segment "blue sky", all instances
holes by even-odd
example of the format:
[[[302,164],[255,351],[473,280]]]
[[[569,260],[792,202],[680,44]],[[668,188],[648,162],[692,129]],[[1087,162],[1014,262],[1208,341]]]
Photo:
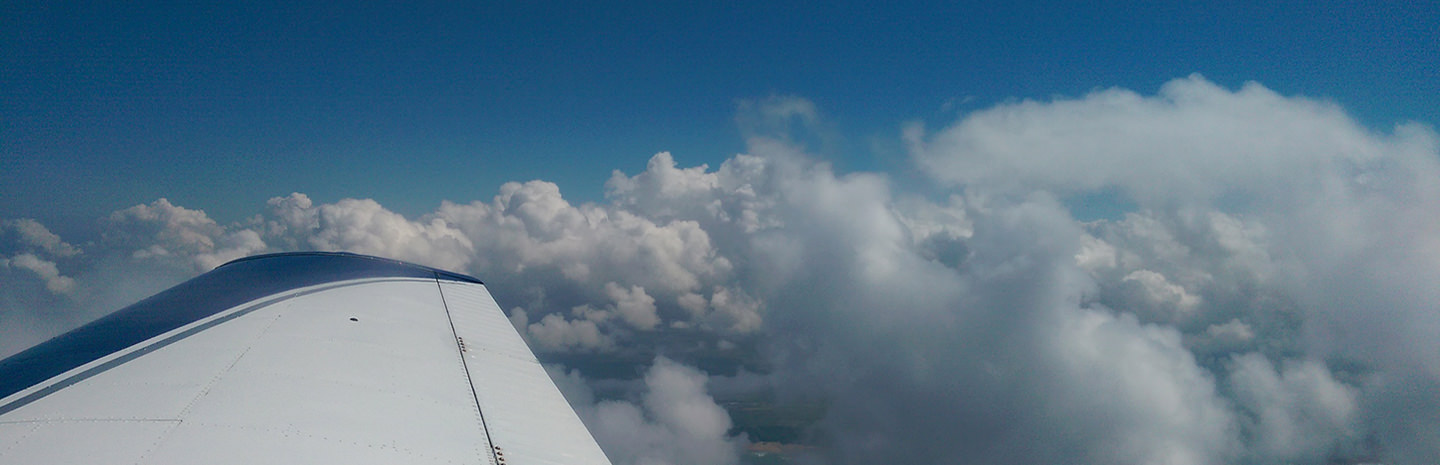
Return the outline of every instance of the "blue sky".
[[[1428,2],[1293,2],[1257,6],[1247,2],[1036,3],[942,2],[775,4],[771,2],[727,2],[718,5],[568,2],[406,3],[353,6],[252,2],[222,5],[144,2],[7,2],[0,15],[0,215],[38,218],[62,232],[81,228],[113,210],[165,197],[226,222],[251,214],[268,198],[300,190],[323,202],[348,197],[371,198],[410,216],[431,211],[442,200],[490,199],[503,181],[541,179],[558,182],[569,200],[598,200],[612,168],[634,174],[657,151],[671,151],[682,166],[718,163],[746,147],[734,121],[738,100],[791,95],[813,100],[838,139],[820,153],[843,171],[879,171],[903,178],[914,169],[898,137],[907,120],[942,127],[966,112],[1013,100],[1082,95],[1097,88],[1122,87],[1149,94],[1168,80],[1195,73],[1228,88],[1255,80],[1282,94],[1334,100],[1367,125],[1384,130],[1404,121],[1440,122],[1440,42],[1435,35],[1440,9]]]

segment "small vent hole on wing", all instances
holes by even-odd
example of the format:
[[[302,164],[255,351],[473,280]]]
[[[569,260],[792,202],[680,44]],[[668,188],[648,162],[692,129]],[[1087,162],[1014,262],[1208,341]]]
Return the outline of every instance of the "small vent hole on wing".
[[[358,322],[358,318],[354,317],[350,317],[349,320],[353,322]]]

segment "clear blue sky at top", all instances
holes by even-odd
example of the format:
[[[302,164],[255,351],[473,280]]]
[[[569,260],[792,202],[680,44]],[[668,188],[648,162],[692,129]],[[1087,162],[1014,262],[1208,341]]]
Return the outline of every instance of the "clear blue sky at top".
[[[597,200],[612,168],[634,174],[655,151],[671,150],[682,165],[716,164],[744,148],[734,123],[736,100],[777,95],[812,99],[842,139],[826,155],[842,170],[880,170],[902,175],[911,168],[896,142],[900,124],[917,118],[937,127],[970,110],[1013,99],[1080,95],[1097,88],[1121,86],[1149,94],[1167,80],[1197,72],[1229,88],[1254,80],[1280,92],[1334,100],[1377,130],[1408,120],[1440,122],[1440,8],[1433,2],[1161,3],[858,2],[676,4],[571,2],[392,3],[362,5],[255,1],[220,4],[188,2],[6,2],[0,9],[0,217],[33,217],[62,225],[84,223],[115,209],[164,197],[229,222],[259,211],[264,199],[301,190],[321,201],[364,196],[411,215],[430,211],[442,200],[488,200],[505,180],[555,180],[571,200]]]

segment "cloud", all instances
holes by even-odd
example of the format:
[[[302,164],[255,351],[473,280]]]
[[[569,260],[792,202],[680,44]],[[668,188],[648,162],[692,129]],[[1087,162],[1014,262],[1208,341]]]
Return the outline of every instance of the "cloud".
[[[0,222],[0,231],[8,230],[13,231],[18,235],[20,244],[24,247],[36,249],[51,256],[59,258],[66,258],[75,256],[81,253],[80,249],[64,241],[38,221],[31,219],[19,219]]]
[[[799,143],[807,140],[819,146],[827,148],[833,147],[839,135],[825,123],[817,106],[811,101],[803,97],[774,95],[761,99],[743,99],[738,101],[735,121],[742,135],[747,138],[768,138],[790,143]]]
[[[638,329],[645,330],[653,329],[660,321],[656,313],[655,299],[646,294],[644,288],[639,286],[631,286],[628,290],[611,281],[605,285],[605,294],[615,302],[616,312],[627,322]]]
[[[604,335],[600,331],[595,322],[587,320],[566,320],[563,316],[556,314],[545,315],[541,321],[527,326],[533,340],[539,342],[543,348],[554,350],[564,350],[572,347],[595,349],[609,347],[613,343]]]
[[[550,181],[508,182],[490,199],[444,204],[433,213],[408,218],[365,198],[318,204],[300,192],[272,199],[255,218],[227,226],[162,199],[116,212],[105,221],[102,237],[79,251],[34,222],[6,221],[8,270],[0,301],[73,309],[45,287],[65,270],[74,296],[106,292],[101,270],[131,269],[192,275],[231,258],[264,251],[319,249],[378,254],[475,274],[484,280],[540,355],[568,361],[583,371],[553,373],[617,463],[736,463],[742,439],[728,435],[732,422],[706,390],[706,362],[757,378],[731,395],[760,390],[778,400],[819,399],[825,414],[800,432],[815,460],[830,463],[1269,463],[1426,462],[1440,453],[1440,315],[1440,215],[1440,136],[1414,123],[1379,132],[1356,123],[1335,103],[1278,94],[1255,83],[1231,91],[1194,76],[1169,82],[1154,96],[1113,88],[1074,98],[1005,103],[967,113],[931,132],[916,123],[902,133],[916,164],[937,186],[896,185],[885,173],[839,173],[805,147],[836,140],[811,102],[791,97],[748,102],[740,112],[748,148],[717,166],[679,166],[669,152],[656,153],[640,173],[610,172],[603,202],[574,204]],[[1065,207],[1067,199],[1109,193],[1137,207],[1114,219],[1078,222]]]
[[[1348,385],[1365,389],[1365,377],[1403,373],[1425,373],[1401,378],[1408,388],[1434,396],[1440,372],[1440,320],[1430,303],[1440,297],[1428,283],[1440,277],[1439,221],[1433,213],[1440,204],[1440,169],[1435,132],[1418,124],[1406,123],[1385,134],[1358,125],[1336,105],[1307,98],[1286,97],[1253,83],[1233,92],[1196,76],[1167,83],[1155,97],[1120,89],[1098,91],[1080,98],[1005,104],[972,113],[931,135],[916,124],[905,131],[915,159],[940,181],[994,198],[1011,198],[1039,191],[1058,196],[1114,190],[1141,207],[1118,222],[1103,221],[1088,227],[1097,237],[1078,254],[1100,287],[1091,300],[1152,322],[1165,322],[1141,301],[1183,303],[1189,293],[1196,305],[1189,318],[1173,322],[1214,372],[1226,350],[1260,349],[1272,360],[1303,354],[1338,360],[1360,369]],[[1428,430],[1401,422],[1406,426],[1372,425],[1380,456],[1422,457],[1440,455],[1440,444]],[[1262,433],[1246,446],[1321,461],[1360,453],[1302,441],[1282,447],[1268,443],[1276,438]],[[1144,293],[1125,292],[1124,286],[1145,283]],[[1412,401],[1411,408],[1432,408]]]
[[[522,273],[537,267],[555,271],[567,280],[598,290],[607,282],[626,282],[653,291],[672,293],[696,289],[702,279],[729,273],[730,263],[723,257],[717,256],[707,233],[694,222],[680,221],[656,222],[622,209],[606,208],[589,204],[576,207],[564,200],[555,184],[539,181],[525,183],[506,183],[492,203],[444,204],[438,213],[438,218],[456,226],[476,243],[476,247],[487,260],[477,266],[512,273]],[[598,272],[603,266],[624,279],[607,279]]]
[[[1249,347],[1256,338],[1256,330],[1250,325],[1236,318],[1222,324],[1212,324],[1206,327],[1202,333],[1191,335],[1186,342],[1194,351],[1204,353],[1238,353]]]
[[[75,297],[76,283],[72,277],[62,275],[57,260],[70,260],[80,255],[81,250],[69,243],[34,219],[24,219],[8,220],[0,219],[0,237],[6,237],[13,233],[14,241],[4,248],[0,248],[0,267],[26,271],[41,281],[48,292],[58,296]],[[14,254],[7,259],[5,253]]]
[[[415,222],[386,209],[371,199],[343,199],[333,204],[315,206],[305,194],[294,193],[287,197],[273,198],[268,202],[273,219],[268,222],[271,231],[287,238],[294,246],[322,250],[341,250],[389,257],[447,269],[465,269],[473,255],[474,245],[461,231],[439,218],[423,218]]]
[[[732,465],[740,463],[739,456],[747,442],[743,437],[729,436],[732,421],[726,411],[706,392],[707,374],[662,357],[655,360],[643,377],[643,391],[638,402],[623,400],[603,400],[595,403],[593,394],[577,372],[561,373],[552,369],[551,374],[612,461],[620,465]]]
[[[761,302],[746,294],[743,290],[718,287],[712,293],[709,304],[715,310],[709,317],[707,322],[723,331],[738,333],[746,333],[758,330],[764,321],[760,314]]]
[[[54,262],[43,260],[32,254],[25,253],[6,259],[0,259],[0,266],[12,267],[29,271],[33,273],[43,281],[47,290],[58,295],[64,295],[72,293],[75,288],[75,280],[69,277],[62,276]]]
[[[1383,177],[1366,180],[1361,175],[1401,160],[1434,168],[1435,160],[1421,161],[1426,150],[1434,150],[1433,133],[1416,126],[1404,126],[1391,137],[1377,136],[1356,123],[1336,105],[1315,100],[1282,96],[1254,82],[1232,93],[1196,75],[1164,84],[1157,96],[1146,97],[1125,89],[1101,90],[1081,98],[1006,104],[968,114],[957,123],[929,137],[916,125],[906,131],[916,159],[940,180],[1017,191],[1043,189],[1064,193],[1112,187],[1120,189],[1146,208],[1174,202],[1218,201],[1223,195],[1241,194],[1256,202],[1296,202],[1295,191],[1322,190],[1344,187],[1325,184],[1338,175],[1353,183],[1382,182]]]
[[[1165,276],[1150,270],[1142,269],[1128,274],[1122,279],[1122,283],[1134,283],[1144,298],[1154,304],[1164,306],[1181,315],[1191,312],[1200,304],[1200,298],[1190,293],[1182,286],[1169,282]]]
[[[174,205],[163,197],[149,204],[138,205],[115,212],[108,217],[105,240],[109,247],[129,250],[132,257],[139,259],[154,259],[187,262],[198,271],[207,271],[228,261],[266,250],[267,246],[256,231],[244,229],[227,229],[208,217],[205,212]]]
[[[785,366],[795,377],[784,385],[820,385],[834,406],[822,426],[834,440],[825,455],[833,463],[897,462],[1094,463],[1223,463],[1235,456],[1239,447],[1231,414],[1217,391],[1212,375],[1198,365],[1173,328],[1141,324],[1132,316],[1085,305],[1084,296],[1096,286],[1074,260],[1084,233],[1055,202],[1042,196],[965,215],[973,229],[963,261],[950,268],[912,248],[883,247],[872,257],[851,252],[853,262],[825,266],[789,288],[797,290],[785,301],[822,300],[813,313],[795,315],[792,354]],[[842,237],[816,255],[841,255],[887,240],[889,227],[870,226],[871,235]],[[827,282],[833,296],[817,297],[805,293]],[[836,209],[826,214],[848,217],[853,213]],[[893,264],[877,274],[875,262]]]
[[[1359,405],[1356,389],[1338,382],[1323,364],[1312,361],[1288,361],[1278,370],[1265,357],[1251,353],[1234,358],[1230,381],[1236,399],[1248,415],[1247,427],[1257,440],[1251,451],[1257,463],[1299,462],[1306,463],[1322,462],[1333,447],[1356,447]]]

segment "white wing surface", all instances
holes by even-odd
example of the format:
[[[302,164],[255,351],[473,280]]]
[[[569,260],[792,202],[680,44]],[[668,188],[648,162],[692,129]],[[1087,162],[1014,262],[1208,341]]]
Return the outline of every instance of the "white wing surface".
[[[485,288],[474,278],[404,263],[350,254],[305,253],[269,255],[240,260],[0,362],[0,463],[316,463],[609,464],[608,460]]]

